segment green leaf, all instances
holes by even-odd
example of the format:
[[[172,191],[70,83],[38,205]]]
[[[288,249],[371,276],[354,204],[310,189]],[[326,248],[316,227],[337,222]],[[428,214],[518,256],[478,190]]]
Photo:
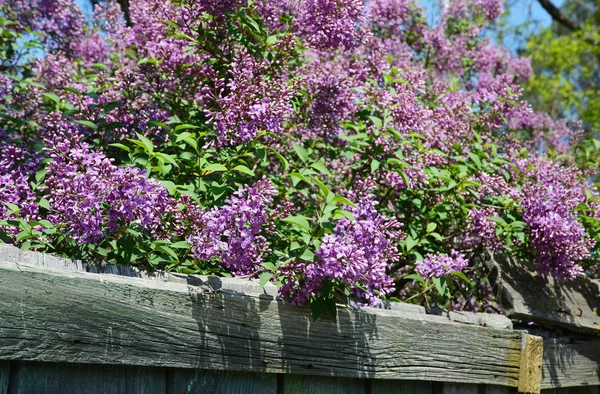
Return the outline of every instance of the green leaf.
[[[285,222],[295,225],[300,228],[306,230],[306,232],[310,232],[311,227],[308,221],[305,217],[301,216],[297,215],[299,216],[289,216],[283,219],[281,219]]]
[[[314,181],[317,185],[321,191],[324,197],[327,198],[331,192],[330,191],[327,186],[323,183],[317,178],[313,176],[310,176],[310,178],[314,180]]]
[[[136,134],[139,139],[143,144],[147,152],[151,154],[154,152],[154,144],[148,138],[143,135],[139,133],[136,133]]]
[[[432,232],[437,228],[437,223],[432,222],[427,225],[427,233],[431,233]]]
[[[331,202],[335,202],[345,204],[354,208],[359,208],[353,202],[342,196],[335,196],[331,201]]]
[[[277,41],[277,36],[273,35],[271,36],[269,36],[266,40],[267,45],[274,45]]]
[[[50,209],[49,201],[47,199],[43,198],[41,198],[38,203],[39,206],[48,210]]]
[[[449,273],[461,279],[466,282],[470,285],[473,285],[471,281],[467,278],[465,274],[459,271],[453,271]]]
[[[186,40],[192,42],[196,42],[196,40],[188,35],[180,32],[170,36],[172,38],[177,38]]]
[[[295,172],[293,172],[288,175],[291,177],[293,177],[301,180],[302,181],[303,181],[309,185],[312,185],[312,183],[307,177],[302,174]]]
[[[42,96],[47,99],[56,103],[57,104],[59,104],[61,101],[60,97],[54,93],[43,93]]]
[[[189,124],[182,124],[175,127],[174,130],[176,132],[183,130],[190,129],[196,129],[200,128],[200,126]],[[178,143],[179,141],[179,137],[177,141]]]
[[[403,277],[403,279],[411,280],[415,280],[422,284],[423,285],[425,284],[425,280],[424,279],[420,274],[414,273],[415,274],[410,274]]]
[[[371,168],[371,172],[373,173],[377,171],[380,167],[380,161],[373,159],[370,166]]]
[[[368,116],[368,117],[378,129],[381,129],[383,127],[383,123],[381,119],[377,117],[373,116]]]
[[[169,245],[173,248],[182,249],[189,249],[190,247],[190,245],[186,242],[188,241],[182,240],[184,241],[180,241],[173,243],[172,243]]]
[[[255,174],[252,170],[247,167],[243,165],[238,165],[231,170],[233,171],[237,171],[254,177],[255,175]]]
[[[170,155],[165,153],[160,152],[156,152],[158,153],[155,153],[155,157],[156,157],[163,160],[165,162],[167,162],[178,168],[179,166],[175,159]]]
[[[507,225],[507,223],[503,218],[495,216],[488,216],[487,219],[499,224],[503,225]]]
[[[261,288],[264,288],[267,283],[272,279],[274,275],[272,273],[268,272],[264,272],[260,277],[259,282]]]
[[[480,159],[477,155],[472,152],[469,152],[468,155],[471,159],[476,165],[479,168],[483,168],[482,163]]]
[[[224,166],[224,165],[216,163],[212,164],[210,164],[204,167],[203,170],[204,171],[219,172],[223,172],[228,171],[227,167]]]
[[[303,162],[307,162],[307,161],[309,157],[308,151],[302,146],[294,142],[292,142],[293,148],[299,157]]]
[[[418,242],[410,236],[408,236],[403,242],[406,250],[407,252],[411,250],[412,248],[418,244]]]
[[[131,149],[127,146],[123,144],[119,143],[112,143],[108,145],[114,147],[115,147],[123,150],[127,152],[131,152]]]
[[[356,218],[355,217],[351,212],[341,209],[337,209],[333,217],[334,220],[340,219],[344,217],[353,222],[356,222]]]
[[[315,169],[321,173],[325,175],[332,175],[330,171],[327,168],[322,162],[317,162],[313,163],[309,166]]]
[[[98,126],[94,123],[90,121],[84,120],[74,120],[73,123],[76,123],[82,125],[91,129],[96,130],[98,129]]]
[[[4,202],[4,204],[14,215],[18,215],[20,212],[20,208],[16,205],[12,203],[8,202]]]
[[[106,65],[101,63],[95,63],[91,65],[93,67],[99,69],[103,71],[106,71],[107,69]]]
[[[299,256],[300,259],[305,261],[312,262],[314,261],[315,257],[315,256],[314,252],[309,249],[306,249],[301,256]]]
[[[441,296],[445,296],[447,288],[446,278],[442,277],[440,278],[432,278],[432,280],[434,284],[436,289]]]

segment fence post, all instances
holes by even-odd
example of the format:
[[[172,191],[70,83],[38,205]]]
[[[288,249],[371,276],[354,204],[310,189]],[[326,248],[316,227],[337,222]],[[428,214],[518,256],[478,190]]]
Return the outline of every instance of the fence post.
[[[520,369],[518,389],[519,393],[540,393],[541,389],[542,373],[543,347],[543,339],[544,338],[524,333],[522,338],[521,353]]]

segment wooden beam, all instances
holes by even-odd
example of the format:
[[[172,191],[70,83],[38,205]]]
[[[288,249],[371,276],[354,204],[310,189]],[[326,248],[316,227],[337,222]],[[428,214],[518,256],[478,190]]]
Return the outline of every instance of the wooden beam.
[[[312,321],[310,310],[291,306],[268,295],[248,295],[237,292],[213,291],[195,286],[137,278],[35,267],[5,261],[0,263],[0,359],[189,368],[380,379],[424,380],[517,387],[520,373],[522,332],[453,323],[443,317],[369,308],[358,310],[339,308],[337,324],[327,320]]]
[[[538,275],[533,268],[524,262],[501,255],[490,256],[490,264],[492,271],[490,279],[494,286],[497,301],[502,307],[505,313],[509,317],[527,322],[534,322],[550,328],[561,327],[576,332],[580,332],[596,336],[600,334],[600,318],[598,314],[600,303],[600,282],[581,277],[574,280],[559,280]]]

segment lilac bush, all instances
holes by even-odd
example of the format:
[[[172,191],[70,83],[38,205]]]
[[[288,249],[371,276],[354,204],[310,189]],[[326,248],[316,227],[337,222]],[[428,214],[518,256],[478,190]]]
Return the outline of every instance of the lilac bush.
[[[115,1],[100,2],[87,19],[73,0],[0,0],[0,240],[21,246],[79,258],[91,258],[187,273],[252,276],[279,285],[281,295],[296,304],[312,304],[314,312],[331,311],[337,301],[376,306],[383,299],[405,299],[453,308],[495,310],[482,257],[487,249],[514,256],[537,265],[539,273],[567,280],[595,268],[600,236],[600,194],[593,180],[600,144],[585,136],[576,124],[534,112],[522,98],[521,84],[531,76],[530,64],[486,39],[486,29],[503,12],[501,0],[453,0],[445,2],[433,24],[424,10],[411,0],[342,1],[338,0],[181,1],[131,0],[127,17]]]

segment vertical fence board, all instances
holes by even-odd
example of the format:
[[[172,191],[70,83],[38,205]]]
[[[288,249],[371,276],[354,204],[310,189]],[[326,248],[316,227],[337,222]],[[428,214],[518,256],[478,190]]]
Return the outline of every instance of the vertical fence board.
[[[81,364],[43,363],[20,362],[15,364],[17,369],[16,373],[11,374],[11,379],[17,380],[9,382],[12,389],[10,394],[31,394],[50,393],[73,394],[117,394],[126,392],[125,380],[122,375],[124,371],[122,367],[104,366],[97,366]]]
[[[434,388],[433,393],[438,394],[479,394],[480,385],[461,384],[451,383],[434,383]]]
[[[167,394],[277,394],[277,374],[225,372],[221,371],[179,369],[170,370]]]
[[[484,394],[517,394],[517,389],[515,388],[505,387],[486,385],[484,385],[483,389],[484,390],[479,393]]]
[[[8,390],[9,375],[10,369],[10,363],[7,361],[0,361],[0,394],[7,394]]]
[[[167,380],[167,372],[165,368],[130,367],[125,367],[127,394],[166,394]]]
[[[367,382],[363,379],[343,378],[321,377],[315,376],[285,375],[283,381],[283,390],[279,391],[285,394],[365,394]]]
[[[15,364],[17,369],[16,373],[10,374],[17,380],[10,382],[12,389],[10,394],[37,394],[41,393],[80,394],[166,394],[166,370],[161,368],[145,368],[108,365],[20,362]]]
[[[432,382],[423,381],[381,380],[371,380],[371,394],[432,394]]]
[[[600,386],[579,386],[577,387],[556,388],[554,389],[545,389],[540,392],[543,394],[600,394]]]

